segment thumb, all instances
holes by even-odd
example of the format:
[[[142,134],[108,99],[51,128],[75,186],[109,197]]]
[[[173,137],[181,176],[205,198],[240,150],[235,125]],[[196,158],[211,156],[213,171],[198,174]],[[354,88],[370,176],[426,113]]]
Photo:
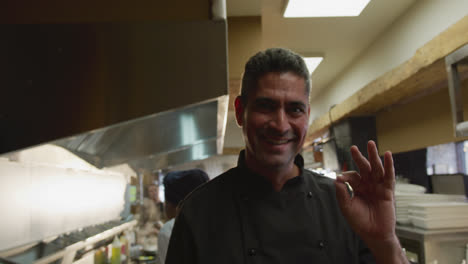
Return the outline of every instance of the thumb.
[[[349,209],[351,205],[351,198],[349,194],[345,184],[344,183],[337,180],[335,180],[336,196],[339,206],[344,216],[345,215],[346,216]]]

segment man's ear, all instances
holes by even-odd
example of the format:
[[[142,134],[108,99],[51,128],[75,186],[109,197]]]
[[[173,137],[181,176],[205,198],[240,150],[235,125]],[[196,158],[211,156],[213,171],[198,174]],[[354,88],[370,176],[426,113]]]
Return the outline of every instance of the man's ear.
[[[235,109],[236,119],[238,125],[241,126],[243,125],[243,121],[244,107],[242,103],[241,97],[239,96],[237,96],[234,102]]]

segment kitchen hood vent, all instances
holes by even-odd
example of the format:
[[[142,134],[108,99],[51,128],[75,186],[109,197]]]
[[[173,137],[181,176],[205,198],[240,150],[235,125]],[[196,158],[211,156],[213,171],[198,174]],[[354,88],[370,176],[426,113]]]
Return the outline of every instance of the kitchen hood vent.
[[[59,140],[52,143],[65,148],[98,168],[109,167],[124,163],[126,163],[136,171],[140,169],[154,170],[195,160],[201,160],[221,152],[223,145],[225,114],[227,110],[227,96],[223,96],[217,99],[173,110],[147,116],[134,120]]]
[[[0,25],[2,40],[0,47],[0,85],[2,92],[0,99],[0,155],[50,142],[63,147],[99,168],[127,163],[134,169],[157,169],[218,154],[222,151],[227,110],[227,61],[226,20],[207,21],[69,24]]]

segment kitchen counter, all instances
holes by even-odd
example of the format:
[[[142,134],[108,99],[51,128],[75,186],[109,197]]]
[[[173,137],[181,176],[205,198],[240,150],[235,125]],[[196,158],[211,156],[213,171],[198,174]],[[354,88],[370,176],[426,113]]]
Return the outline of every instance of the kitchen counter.
[[[452,263],[456,264],[461,263],[466,256],[466,244],[468,244],[468,228],[427,229],[428,230],[408,225],[397,225],[396,229],[396,233],[399,238],[403,248],[406,250],[410,260],[413,258],[414,263],[434,263],[435,259],[439,263]]]

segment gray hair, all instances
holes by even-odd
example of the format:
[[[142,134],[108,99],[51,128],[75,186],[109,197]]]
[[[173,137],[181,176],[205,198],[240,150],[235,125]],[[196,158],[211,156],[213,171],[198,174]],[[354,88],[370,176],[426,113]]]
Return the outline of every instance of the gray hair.
[[[296,53],[288,49],[280,48],[271,48],[264,51],[259,52],[250,58],[246,64],[242,80],[241,94],[240,96],[243,104],[246,104],[249,92],[256,88],[258,84],[258,80],[267,73],[274,72],[284,73],[285,72],[292,72],[305,79],[305,92],[309,97],[310,91],[310,75],[306,65],[302,57]]]

